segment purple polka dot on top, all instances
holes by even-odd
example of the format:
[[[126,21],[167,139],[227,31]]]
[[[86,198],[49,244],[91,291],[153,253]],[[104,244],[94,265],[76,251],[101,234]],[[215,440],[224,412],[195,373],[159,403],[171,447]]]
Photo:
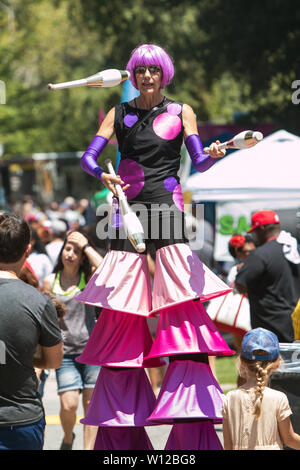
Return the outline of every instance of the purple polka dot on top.
[[[127,127],[132,127],[138,120],[138,116],[134,113],[132,112],[128,114],[124,117],[124,122]]]
[[[177,103],[170,103],[167,107],[167,112],[172,115],[176,115],[180,114],[182,108],[180,107],[182,106]]]
[[[178,184],[178,182],[175,177],[169,177],[165,179],[164,182],[165,189],[170,192],[173,192],[176,187]]]
[[[163,139],[167,140],[171,140],[177,137],[181,130],[181,119],[176,115],[172,115],[168,113],[162,113],[155,118],[153,122],[153,129],[156,135],[157,135]]]
[[[142,168],[138,163],[131,159],[127,158],[120,161],[118,169],[118,173],[125,184],[130,184],[130,186],[125,192],[128,200],[135,198],[139,194],[143,188],[145,183],[145,177],[144,172]]]
[[[181,186],[178,182],[175,177],[169,177],[164,180],[164,185],[166,190],[173,193],[172,196],[173,201],[177,208],[183,212],[184,212],[184,205]]]

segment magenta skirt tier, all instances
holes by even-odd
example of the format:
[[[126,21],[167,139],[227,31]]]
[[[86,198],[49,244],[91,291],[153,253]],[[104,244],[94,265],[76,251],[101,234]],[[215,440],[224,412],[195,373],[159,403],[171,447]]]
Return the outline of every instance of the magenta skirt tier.
[[[178,423],[174,424],[171,431],[164,450],[224,450],[211,421],[199,421],[201,422],[183,423]]]
[[[80,422],[87,425],[118,427],[141,427],[152,424],[146,421],[148,417],[152,412],[155,406],[156,399],[149,381],[144,369],[140,368],[126,369],[110,368],[102,367],[99,374],[86,415]]]
[[[157,250],[152,296],[150,275],[146,255],[121,251],[110,250],[105,257],[83,291],[76,297],[78,301],[112,310],[144,316],[154,315],[167,308],[194,299],[205,301],[226,294],[232,290],[217,276],[199,260],[198,256],[192,252],[188,245],[181,243],[164,247]]]
[[[191,353],[204,353],[215,356],[234,355],[235,351],[231,350],[206,312],[201,302],[192,300],[164,310],[159,319],[156,333],[151,350],[147,358],[148,359],[156,357],[165,357],[171,355]]]
[[[192,251],[188,245],[182,243],[168,246],[162,248],[157,251],[153,286],[152,305],[152,309],[151,314],[161,311],[173,305],[179,304],[190,300],[199,298],[203,302],[227,293],[233,291],[229,287],[204,264],[199,259],[197,255]]]
[[[149,438],[144,428],[142,427],[125,427],[121,428],[113,427],[112,428],[106,427],[99,427],[95,441],[94,450],[153,450],[153,447]]]
[[[106,255],[85,288],[76,298],[80,302],[113,310],[140,315],[147,317],[152,308],[151,299],[151,282],[146,255],[121,251],[110,250]]]
[[[164,366],[166,362],[158,358],[152,358],[145,360],[145,358],[149,353],[153,342],[146,319],[141,316],[103,309],[84,349],[82,353],[76,360],[81,363],[110,367],[122,367],[126,368],[133,367],[143,367],[147,368]]]
[[[173,424],[177,422],[187,422],[191,420],[211,420],[214,424],[218,424],[222,422],[222,417],[223,393],[220,387],[212,373],[208,364],[191,360],[176,360],[169,364],[154,410],[148,418],[147,423],[166,424]]]

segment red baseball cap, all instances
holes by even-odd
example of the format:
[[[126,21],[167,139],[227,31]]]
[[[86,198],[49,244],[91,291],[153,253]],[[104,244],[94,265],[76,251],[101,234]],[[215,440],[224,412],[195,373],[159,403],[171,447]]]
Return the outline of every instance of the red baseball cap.
[[[271,210],[263,210],[257,212],[252,215],[251,222],[252,225],[250,230],[247,232],[249,233],[255,230],[256,228],[261,226],[280,223],[280,221],[279,217],[277,213]]]
[[[243,246],[244,245],[246,240],[244,236],[240,235],[234,235],[231,239],[229,243],[230,245],[231,246],[239,248]]]

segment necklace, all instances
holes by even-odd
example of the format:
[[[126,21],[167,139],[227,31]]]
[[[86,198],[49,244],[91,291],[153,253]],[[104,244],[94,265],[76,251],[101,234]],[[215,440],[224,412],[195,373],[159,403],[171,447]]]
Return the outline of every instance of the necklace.
[[[164,105],[165,101],[166,101],[166,97],[164,95],[163,98],[161,102],[149,109],[139,108],[136,101],[136,98],[134,98],[134,101],[135,107],[137,111],[137,112],[142,111],[150,111],[159,107],[163,105]]]

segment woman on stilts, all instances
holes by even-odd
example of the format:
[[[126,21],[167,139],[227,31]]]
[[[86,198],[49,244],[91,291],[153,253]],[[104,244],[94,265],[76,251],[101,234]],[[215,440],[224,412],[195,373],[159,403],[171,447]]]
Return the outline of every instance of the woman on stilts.
[[[209,146],[209,155],[204,153],[198,131],[194,112],[191,106],[168,99],[161,90],[172,81],[174,73],[173,62],[165,50],[156,45],[144,44],[134,50],[126,67],[133,85],[141,93],[133,100],[116,106],[110,110],[81,160],[82,169],[97,178],[116,196],[115,183],[121,184],[133,209],[138,208],[146,236],[147,250],[154,247],[156,254],[154,279],[152,289],[147,261],[147,253],[137,253],[122,231],[122,220],[117,212],[110,250],[82,293],[77,297],[78,301],[102,307],[102,313],[79,361],[102,366],[88,411],[82,423],[99,426],[95,449],[152,449],[144,427],[159,424],[174,424],[165,449],[222,449],[213,425],[222,421],[223,394],[209,367],[208,356],[233,354],[205,312],[202,302],[229,292],[228,286],[206,267],[190,249],[185,233],[184,207],[179,177],[180,151],[184,140],[195,170],[202,172],[208,170],[226,152],[217,148],[218,141]],[[114,134],[117,138],[121,159],[116,178],[102,170],[96,161]],[[163,365],[162,357],[169,357],[169,365],[157,401],[144,369]],[[151,338],[146,319],[154,315],[160,315],[155,339]]]

